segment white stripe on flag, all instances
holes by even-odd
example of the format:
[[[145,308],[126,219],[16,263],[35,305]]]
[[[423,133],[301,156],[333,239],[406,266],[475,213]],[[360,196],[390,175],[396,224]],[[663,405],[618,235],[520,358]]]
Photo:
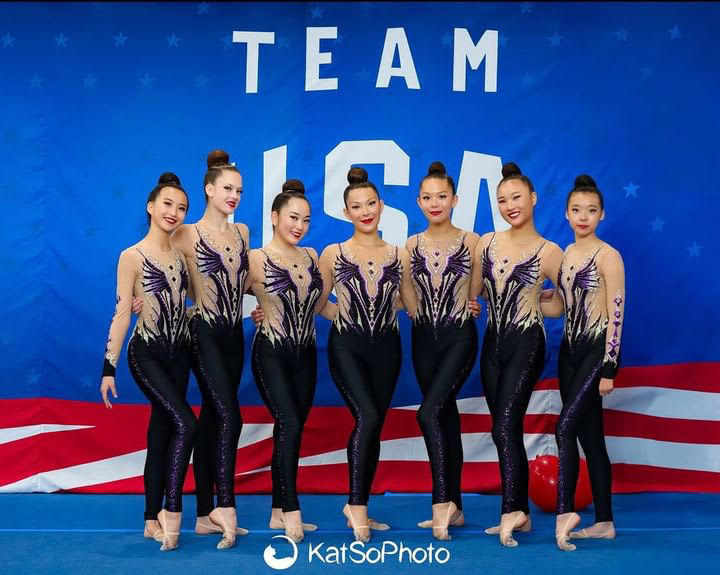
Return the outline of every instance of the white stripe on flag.
[[[27,438],[45,433],[49,433],[91,428],[95,426],[81,425],[42,424],[32,425],[0,429],[0,444],[8,443],[14,441]]]

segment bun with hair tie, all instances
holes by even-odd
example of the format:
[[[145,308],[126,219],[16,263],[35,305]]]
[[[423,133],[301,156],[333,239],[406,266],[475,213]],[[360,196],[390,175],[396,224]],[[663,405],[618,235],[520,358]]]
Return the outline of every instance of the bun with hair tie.
[[[513,162],[508,162],[503,165],[502,170],[502,174],[503,178],[514,176],[521,176],[522,172],[517,164]]]
[[[592,177],[586,174],[581,174],[575,178],[574,185],[575,188],[597,188],[596,183]]]
[[[282,186],[282,192],[292,192],[301,194],[305,195],[305,188],[303,183],[298,179],[288,179]]]
[[[177,175],[171,172],[164,172],[158,179],[158,185],[169,185],[173,184],[179,186],[180,186],[180,181]]]
[[[360,167],[352,167],[349,171],[347,175],[347,179],[350,184],[356,184],[363,183],[368,181],[368,176],[367,172],[364,168]]]
[[[433,161],[428,168],[427,173],[428,176],[446,176],[447,172],[444,164],[438,161]]]
[[[228,153],[221,149],[217,149],[210,152],[207,157],[207,163],[208,169],[213,168],[229,165],[230,163],[230,158]]]

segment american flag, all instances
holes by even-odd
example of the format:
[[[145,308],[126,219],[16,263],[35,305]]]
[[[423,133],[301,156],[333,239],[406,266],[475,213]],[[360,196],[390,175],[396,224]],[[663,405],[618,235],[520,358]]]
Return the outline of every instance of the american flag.
[[[604,400],[606,439],[613,467],[613,492],[664,491],[720,492],[720,363],[688,363],[663,366],[622,368],[616,380],[616,390]],[[149,406],[116,404],[110,412],[100,403],[50,399],[0,400],[0,492],[26,492],[141,493]],[[346,443],[354,422],[345,407],[314,407],[304,430],[297,487],[304,493],[347,493]],[[381,458],[372,492],[430,492],[431,478],[425,445],[415,418],[418,405],[391,408],[382,432]],[[459,399],[465,461],[462,484],[464,492],[498,492],[500,485],[496,450],[490,435],[491,419],[483,396]],[[263,406],[241,407],[244,425],[238,446],[235,490],[239,493],[269,493],[273,419]],[[529,460],[539,455],[556,453],[554,428],[561,405],[556,379],[540,381],[534,390],[525,420],[525,443]],[[191,470],[184,485],[187,491],[195,489]]]

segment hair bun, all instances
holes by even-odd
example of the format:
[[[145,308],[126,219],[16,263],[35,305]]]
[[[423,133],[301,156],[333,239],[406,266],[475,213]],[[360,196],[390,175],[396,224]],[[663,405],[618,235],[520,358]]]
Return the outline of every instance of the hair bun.
[[[207,164],[208,168],[211,168],[219,166],[228,165],[230,162],[230,158],[227,152],[221,149],[217,149],[210,152],[207,157]]]
[[[575,188],[597,188],[596,183],[592,177],[586,174],[581,174],[575,178],[574,185]]]
[[[164,172],[158,179],[158,185],[167,185],[174,184],[180,186],[180,181],[177,175],[171,172]]]
[[[503,178],[514,176],[518,176],[523,175],[519,167],[516,163],[512,162],[508,162],[503,165],[502,170],[502,174]]]
[[[305,188],[303,183],[298,179],[288,179],[282,186],[282,192],[293,192],[305,195]]]
[[[349,171],[347,175],[347,179],[350,184],[354,184],[363,183],[368,181],[368,175],[365,169],[361,167],[352,167]]]
[[[446,176],[447,172],[444,164],[438,161],[433,161],[428,168],[427,173],[428,176]]]

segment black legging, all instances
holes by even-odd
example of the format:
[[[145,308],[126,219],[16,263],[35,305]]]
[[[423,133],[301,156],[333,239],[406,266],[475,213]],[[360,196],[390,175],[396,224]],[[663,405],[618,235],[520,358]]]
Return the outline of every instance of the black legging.
[[[283,512],[300,510],[296,486],[299,458],[303,429],[311,408],[315,390],[317,374],[316,348],[314,344],[298,349],[293,346],[278,342],[274,345],[264,334],[257,332],[253,342],[251,361],[253,373],[258,389],[275,422],[273,430],[273,448],[271,472],[272,480],[272,508],[282,508]]]
[[[492,418],[492,438],[497,448],[501,474],[502,490],[502,514],[520,510],[529,514],[528,491],[528,462],[523,440],[523,419],[527,409],[532,391],[541,374],[544,365],[545,339],[542,325],[536,324],[522,331],[512,330],[499,337],[494,328],[488,327],[484,337],[481,355],[481,374],[485,395]]]
[[[431,467],[433,481],[432,504],[454,501],[458,509],[462,509],[461,494],[461,480],[463,457],[459,412],[457,408],[456,397],[467,378],[475,362],[478,344],[477,331],[474,319],[469,319],[461,324],[436,328],[429,324],[412,325],[412,356],[416,377],[424,397],[423,402],[417,413],[417,418],[423,433]]]
[[[349,474],[349,505],[367,505],[368,500],[380,453],[380,435],[398,378],[402,359],[402,353],[399,333],[395,331],[373,336],[349,331],[341,334],[333,324],[328,341],[328,356],[331,375],[355,420],[355,425],[349,439],[347,451]]]
[[[164,346],[154,341],[147,342],[135,334],[128,344],[128,362],[131,374],[141,390],[151,403],[152,408],[147,433],[147,453],[144,471],[144,482],[146,505],[144,516],[146,520],[155,520],[163,505],[163,495],[165,495],[165,510],[173,512],[182,512],[182,489],[197,432],[197,420],[186,398],[191,356],[187,345],[178,348],[170,355]]]
[[[234,486],[237,448],[242,426],[242,421],[237,398],[237,393],[243,369],[244,343],[242,323],[233,328],[221,323],[212,326],[196,314],[190,322],[192,345],[193,367],[203,398],[199,421],[198,437],[193,458],[193,469],[195,478],[198,516],[207,516],[214,507],[213,486],[217,489],[217,507],[235,507]]]
[[[602,398],[599,393],[600,372],[603,366],[605,339],[599,338],[590,342],[582,342],[571,350],[565,337],[560,348],[558,363],[558,378],[563,407],[556,426],[556,439],[558,447],[558,489],[557,514],[574,511],[574,500],[578,476],[579,454],[577,443],[579,439],[586,457],[591,482],[596,522],[613,521],[611,502],[612,470],[605,443],[603,425]]]

